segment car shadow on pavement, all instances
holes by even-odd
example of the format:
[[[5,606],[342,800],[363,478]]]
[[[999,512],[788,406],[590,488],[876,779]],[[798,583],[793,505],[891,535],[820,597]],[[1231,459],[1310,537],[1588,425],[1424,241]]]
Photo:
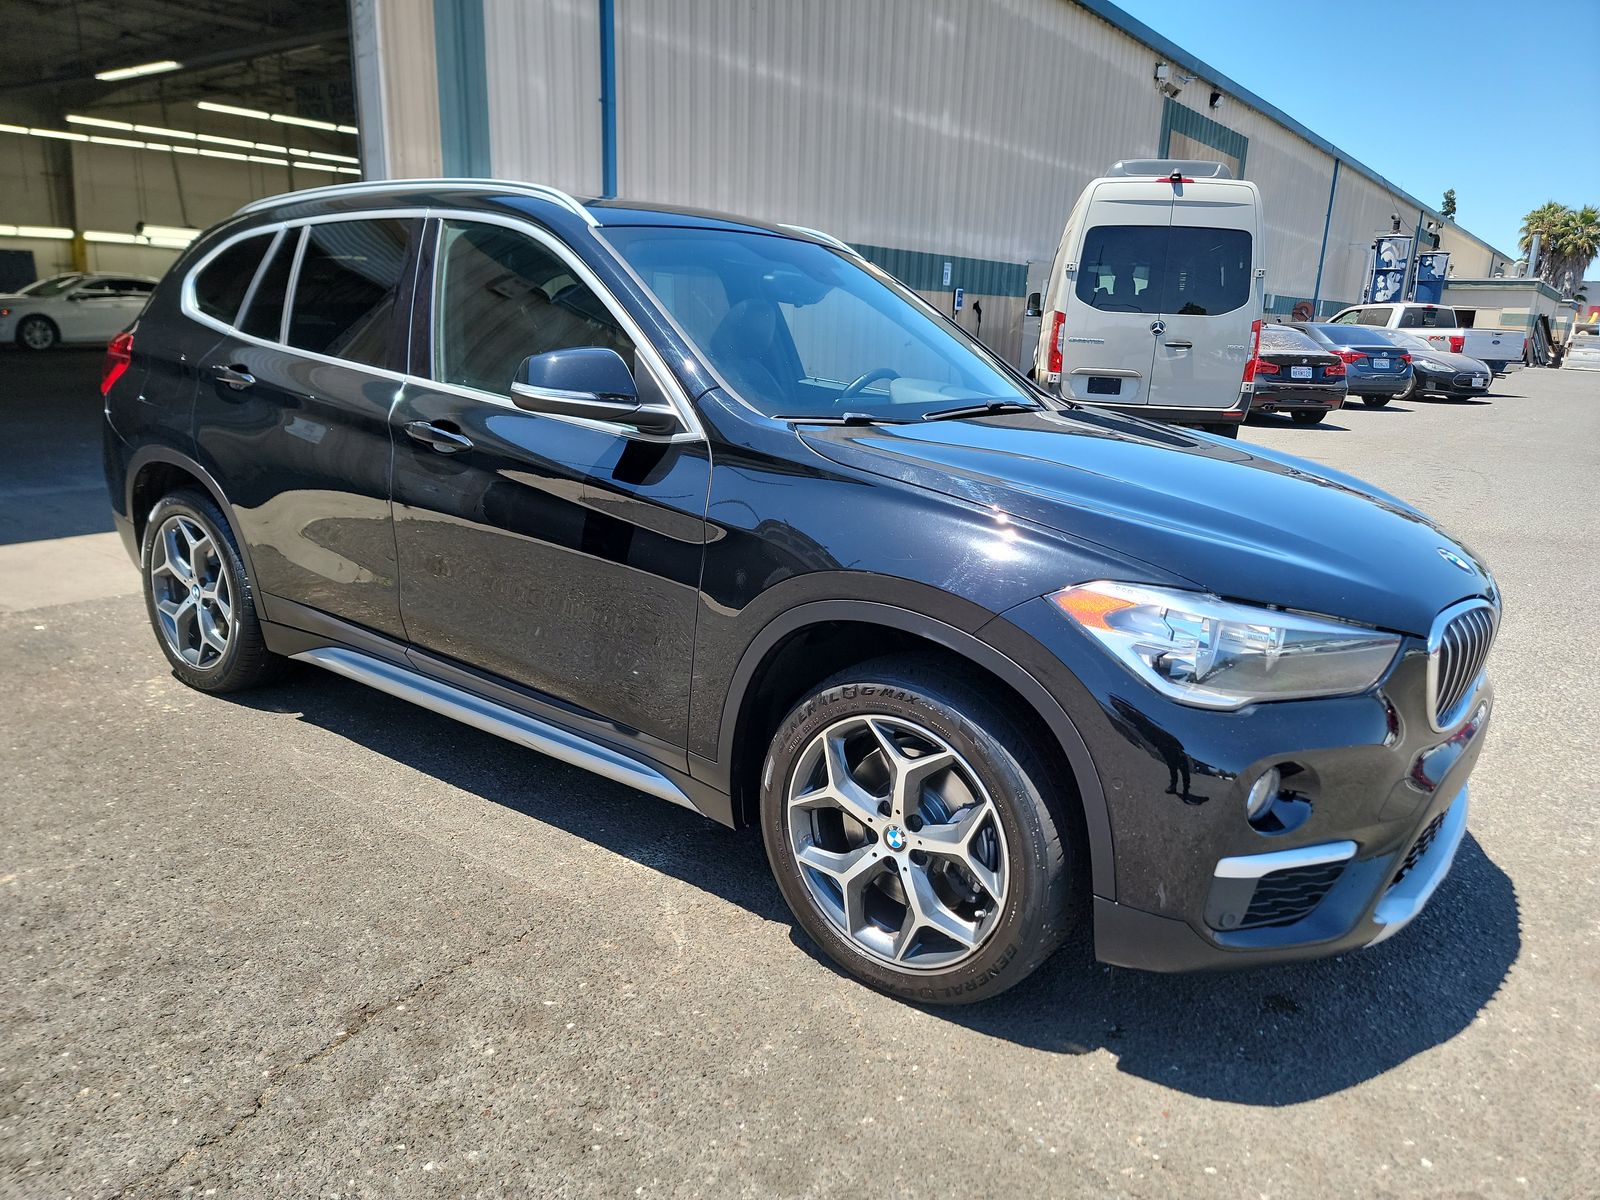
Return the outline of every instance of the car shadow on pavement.
[[[1307,425],[1300,425],[1286,414],[1251,414],[1246,420],[1250,427],[1263,428],[1300,429],[1310,432],[1349,432],[1348,427],[1324,421]]]
[[[1300,1103],[1353,1087],[1449,1040],[1470,1026],[1497,991],[1521,951],[1519,908],[1513,883],[1468,834],[1449,877],[1414,923],[1381,946],[1327,960],[1230,972],[1165,975],[1105,966],[1094,960],[1086,918],[1056,955],[1025,982],[992,1000],[968,1007],[925,1009],[929,1014],[982,1035],[1059,1055],[1112,1054],[1123,1072],[1196,1096],[1267,1107]],[[732,831],[703,817],[335,676],[302,669],[280,686],[222,698],[259,711],[289,713],[410,768],[667,874],[768,920],[790,925],[792,943],[825,967],[844,977],[793,921],[772,879],[757,830]]]

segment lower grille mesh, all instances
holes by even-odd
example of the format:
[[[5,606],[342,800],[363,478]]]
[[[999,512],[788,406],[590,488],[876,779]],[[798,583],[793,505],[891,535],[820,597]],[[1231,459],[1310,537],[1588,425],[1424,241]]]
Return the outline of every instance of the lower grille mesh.
[[[1260,879],[1239,928],[1267,927],[1290,924],[1303,918],[1319,903],[1336,881],[1346,865],[1345,860],[1317,865],[1291,868],[1267,874]]]
[[[1391,881],[1391,887],[1399,884],[1427,852],[1437,838],[1447,813],[1441,812],[1429,823],[1407,853],[1400,867]]]

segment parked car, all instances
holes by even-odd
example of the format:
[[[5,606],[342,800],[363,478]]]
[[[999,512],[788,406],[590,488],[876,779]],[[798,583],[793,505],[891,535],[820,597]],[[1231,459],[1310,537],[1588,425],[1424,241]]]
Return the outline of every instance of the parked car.
[[[1231,179],[1224,164],[1173,160],[1120,161],[1086,187],[1069,214],[1049,275],[1034,376],[1044,387],[1068,400],[1123,409],[1166,421],[1205,425],[1234,437],[1248,403],[1246,367],[1254,358],[1264,298],[1259,261],[1262,238],[1261,200],[1253,182]]]
[[[1383,330],[1382,335],[1400,351],[1410,354],[1413,374],[1410,387],[1398,397],[1404,399],[1432,395],[1454,398],[1471,398],[1487,394],[1494,374],[1487,364],[1465,355],[1443,352],[1421,338],[1402,330]]]
[[[1299,330],[1275,323],[1263,325],[1253,372],[1254,387],[1249,413],[1288,412],[1296,423],[1315,424],[1342,406],[1347,392],[1346,366],[1340,355],[1324,348]]]
[[[1307,335],[1320,346],[1340,356],[1346,366],[1348,394],[1360,397],[1365,406],[1375,408],[1384,407],[1392,398],[1406,393],[1411,385],[1412,369],[1409,353],[1396,348],[1382,331],[1370,327],[1321,323],[1293,323],[1290,327]]]
[[[1566,343],[1562,364],[1562,369],[1583,370],[1600,370],[1600,325],[1591,324],[1587,325],[1575,325]]]
[[[392,180],[327,188],[256,202],[195,240],[107,355],[105,458],[116,526],[139,566],[155,639],[179,680],[203,692],[235,692],[309,662],[731,825],[758,824],[781,892],[814,944],[867,984],[926,1002],[978,1001],[1020,981],[1090,916],[1099,958],[1152,971],[1276,962],[1342,953],[1389,937],[1417,914],[1449,869],[1467,823],[1467,785],[1494,703],[1484,667],[1501,608],[1494,580],[1473,553],[1408,504],[1338,472],[1129,415],[1052,400],[937,311],[838,241],[806,230],[500,183]]]
[[[12,341],[29,350],[47,350],[59,344],[103,344],[135,318],[155,287],[156,280],[147,276],[69,273],[41,279],[13,294],[0,295],[0,343]]]
[[[1488,363],[1496,374],[1504,374],[1510,364],[1520,364],[1524,358],[1526,335],[1524,331],[1495,328],[1464,327],[1454,307],[1420,303],[1388,303],[1363,305],[1344,309],[1330,319],[1331,323],[1361,325],[1407,331],[1429,342],[1438,350],[1467,356]]]

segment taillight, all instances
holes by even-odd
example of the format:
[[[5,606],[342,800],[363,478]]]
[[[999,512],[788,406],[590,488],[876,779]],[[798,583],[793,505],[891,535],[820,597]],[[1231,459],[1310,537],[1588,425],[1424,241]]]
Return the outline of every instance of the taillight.
[[[1262,321],[1258,319],[1252,322],[1250,351],[1245,365],[1242,378],[1242,384],[1252,384],[1259,365],[1258,359]]]
[[[1336,362],[1326,365],[1324,369],[1324,376],[1328,378],[1338,378],[1345,377],[1347,373],[1343,361],[1336,361]]]
[[[1401,361],[1408,365],[1412,363],[1412,355],[1408,352],[1404,352],[1399,355]]]
[[[1065,312],[1052,312],[1047,357],[1046,369],[1049,374],[1059,376],[1063,369],[1065,326]]]
[[[1277,375],[1280,371],[1279,366],[1269,361],[1264,361],[1257,359],[1254,364],[1253,374],[1258,375]]]
[[[100,388],[102,395],[106,395],[119,378],[125,373],[130,365],[133,346],[133,333],[124,332],[115,336],[108,345]]]
[[[1342,361],[1346,364],[1355,364],[1365,359],[1366,355],[1362,352],[1350,350],[1343,350],[1337,352]]]
[[[1463,353],[1465,339],[1463,335],[1452,335],[1448,337],[1449,349],[1451,353],[1458,354]]]

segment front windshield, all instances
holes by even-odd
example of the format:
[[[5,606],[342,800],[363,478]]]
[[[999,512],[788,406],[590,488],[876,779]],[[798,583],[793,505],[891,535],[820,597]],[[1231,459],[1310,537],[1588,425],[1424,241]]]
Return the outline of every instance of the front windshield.
[[[82,278],[82,274],[64,274],[35,281],[21,289],[18,294],[43,298],[53,296],[65,291]]]
[[[604,234],[738,397],[767,416],[801,419],[861,415],[888,420],[916,419],[941,411],[995,403],[1039,406],[1035,397],[988,356],[899,291],[845,256],[816,243],[750,232],[684,227],[608,227]]]

